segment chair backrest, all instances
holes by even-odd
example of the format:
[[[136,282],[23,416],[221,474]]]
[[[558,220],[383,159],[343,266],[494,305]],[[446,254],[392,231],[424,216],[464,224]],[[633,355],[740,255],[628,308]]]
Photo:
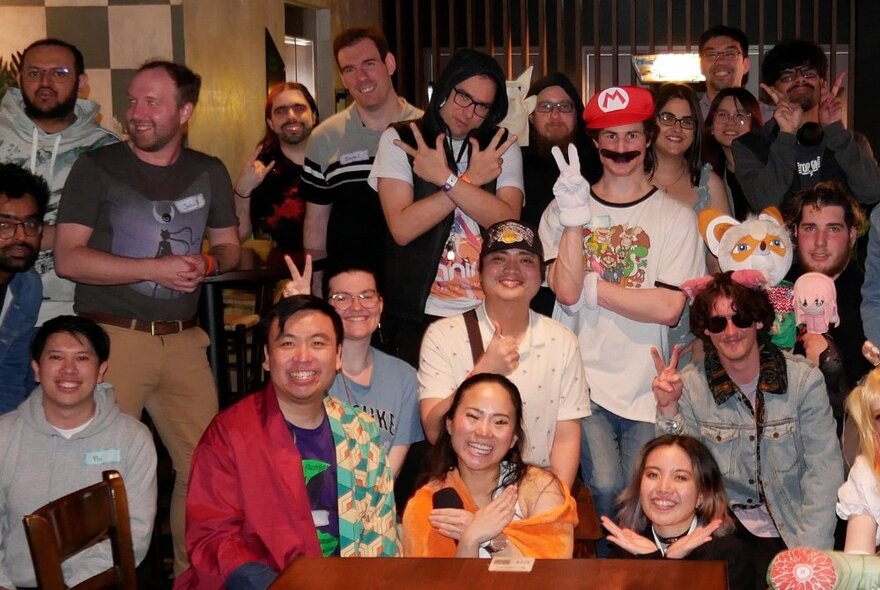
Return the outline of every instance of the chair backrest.
[[[23,517],[24,524],[39,588],[43,590],[67,590],[63,577],[61,565],[65,559],[109,537],[112,549],[113,567],[77,585],[69,590],[136,589],[136,574],[127,498],[122,476],[115,470],[103,471],[103,481],[64,496]]]

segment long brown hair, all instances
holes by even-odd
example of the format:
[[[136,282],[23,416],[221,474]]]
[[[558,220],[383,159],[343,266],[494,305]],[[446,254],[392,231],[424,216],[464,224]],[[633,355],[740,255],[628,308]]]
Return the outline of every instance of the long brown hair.
[[[271,152],[279,149],[280,144],[276,134],[271,128],[269,122],[271,119],[274,100],[282,93],[289,90],[294,90],[300,92],[307,102],[314,115],[314,126],[318,125],[320,119],[317,105],[315,100],[306,86],[297,82],[284,82],[273,86],[268,93],[265,105],[265,116],[264,118],[266,129],[264,136],[258,144],[261,148],[261,152]]]

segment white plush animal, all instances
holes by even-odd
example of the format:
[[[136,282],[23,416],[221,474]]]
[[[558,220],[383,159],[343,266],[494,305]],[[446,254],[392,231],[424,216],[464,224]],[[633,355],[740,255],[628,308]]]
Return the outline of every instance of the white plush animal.
[[[518,143],[521,147],[529,146],[529,116],[534,109],[537,101],[537,96],[526,97],[530,84],[533,69],[531,65],[515,80],[505,82],[508,99],[508,114],[499,126],[505,128],[517,137]]]

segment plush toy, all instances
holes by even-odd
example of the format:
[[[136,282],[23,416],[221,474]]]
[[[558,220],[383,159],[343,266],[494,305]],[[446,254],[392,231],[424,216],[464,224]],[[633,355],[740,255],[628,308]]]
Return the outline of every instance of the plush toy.
[[[796,323],[799,325],[804,324],[807,332],[814,334],[826,334],[832,325],[837,326],[840,320],[837,312],[836,295],[836,289],[833,279],[824,274],[815,272],[808,272],[798,278],[793,287]]]
[[[529,116],[536,106],[537,96],[526,97],[530,84],[533,69],[531,65],[515,80],[505,82],[508,99],[508,114],[499,126],[503,127],[516,136],[519,146],[524,147],[529,145]]]
[[[711,208],[704,209],[699,215],[699,228],[710,252],[717,257],[722,271],[732,271],[748,269],[761,271],[765,275],[768,285],[766,289],[776,313],[776,317],[772,331],[772,341],[781,348],[790,349],[794,346],[797,335],[793,303],[793,292],[791,283],[783,280],[791,265],[793,255],[791,239],[778,209],[773,206],[763,210],[758,217],[752,217],[742,222]]]

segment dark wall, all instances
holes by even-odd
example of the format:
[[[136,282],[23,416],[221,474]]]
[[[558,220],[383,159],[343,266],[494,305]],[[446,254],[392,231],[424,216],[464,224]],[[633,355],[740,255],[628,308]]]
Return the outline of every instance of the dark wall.
[[[856,51],[854,85],[857,90],[854,96],[854,123],[853,128],[867,135],[875,151],[875,155],[880,155],[880,110],[876,107],[880,104],[880,85],[877,81],[877,75],[880,70],[880,40],[877,36],[877,24],[880,20],[880,2],[870,1],[862,1],[857,4],[856,37]]]

